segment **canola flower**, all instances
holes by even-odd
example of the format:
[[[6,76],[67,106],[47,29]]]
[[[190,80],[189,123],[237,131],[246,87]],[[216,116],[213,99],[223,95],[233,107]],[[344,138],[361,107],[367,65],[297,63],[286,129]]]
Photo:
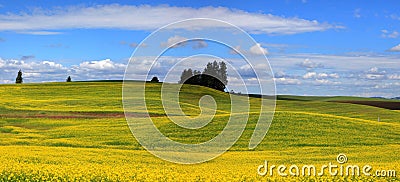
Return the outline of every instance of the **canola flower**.
[[[338,176],[326,176],[318,177],[308,176],[300,177],[262,176],[257,175],[255,161],[260,161],[263,152],[229,152],[214,161],[195,165],[185,165],[175,164],[163,161],[149,154],[145,151],[136,151],[112,149],[83,149],[63,147],[47,147],[33,146],[29,147],[15,146],[5,146],[0,148],[2,154],[0,158],[0,181],[398,181],[400,178],[382,178],[359,176],[352,176],[348,177]]]

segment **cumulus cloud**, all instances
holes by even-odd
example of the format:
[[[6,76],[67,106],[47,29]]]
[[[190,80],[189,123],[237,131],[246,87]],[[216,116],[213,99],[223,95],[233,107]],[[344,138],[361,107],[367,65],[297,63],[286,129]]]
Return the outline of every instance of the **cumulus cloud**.
[[[302,83],[299,79],[291,78],[286,78],[283,77],[279,78],[274,78],[274,79],[277,84],[286,85],[300,85]]]
[[[93,61],[80,63],[79,67],[80,69],[95,70],[110,70],[117,69],[123,67],[125,67],[125,65],[112,62],[110,59],[104,59],[106,60],[97,61]]]
[[[307,73],[303,75],[303,77],[304,79],[319,78],[319,79],[324,78],[337,78],[335,79],[339,78],[339,75],[336,73],[329,73],[331,74],[325,73],[321,73],[311,72],[307,72]]]
[[[106,60],[94,61],[87,61],[83,62],[78,65],[75,65],[70,68],[68,72],[74,75],[80,79],[86,80],[89,79],[95,79],[99,80],[106,79],[106,80],[115,79],[121,80],[123,77],[124,71],[126,67],[126,65],[121,63],[116,63],[112,61],[109,59],[104,59]]]
[[[83,62],[78,65],[74,65],[70,67],[67,67],[61,64],[51,61],[28,61],[11,59],[9,60],[4,60],[0,58],[0,76],[1,74],[0,82],[5,83],[14,83],[17,72],[21,69],[23,73],[24,82],[37,82],[60,81],[65,81],[67,76],[71,76],[75,80],[84,80],[95,79],[99,80],[106,79],[122,79],[126,65],[121,63],[116,63],[108,59],[97,61],[87,61]]]
[[[168,38],[169,39],[165,42],[161,42],[161,46],[164,47],[169,47],[173,48],[185,46],[187,43],[188,38],[187,40],[187,38],[176,35],[175,36]]]
[[[370,68],[367,72],[370,73],[378,73],[379,72],[379,68],[375,67]]]
[[[322,68],[324,67],[323,64],[314,62],[310,60],[308,58],[306,59],[302,62],[297,64],[301,67],[309,69],[318,68]]]
[[[191,44],[193,49],[198,49],[207,47],[208,45],[206,41],[200,39],[196,40],[188,39],[188,38],[177,35],[170,37],[166,40],[168,41],[162,42],[161,41],[160,46],[165,47],[176,48],[180,47],[184,47]]]
[[[400,52],[400,44],[398,44],[398,45],[393,47],[388,50],[390,52]]]
[[[0,58],[0,71],[1,79],[0,77],[1,82],[6,83],[14,83],[18,70],[22,69],[23,73],[23,77],[25,82],[31,82],[46,81],[53,80],[58,77],[63,78],[60,80],[64,80],[67,73],[67,68],[57,63],[50,61],[33,62],[29,62],[22,60],[18,60],[12,59],[8,60],[4,60]]]
[[[192,45],[192,48],[197,49],[204,48],[208,47],[208,45],[206,41],[202,40],[197,40],[193,41],[190,41],[195,43]]]
[[[304,79],[307,79],[316,77],[317,73],[316,75],[316,72],[309,72],[304,75],[303,76]]]
[[[371,68],[364,73],[359,76],[362,78],[372,80],[377,80],[384,79],[386,77],[386,73],[388,73],[384,70],[381,70],[377,67],[373,67]]]
[[[241,53],[242,54],[259,55],[267,55],[269,53],[267,49],[262,47],[260,43],[257,43],[255,44],[246,50],[248,48],[242,48],[242,47],[238,45],[239,46],[234,46],[232,50],[231,48],[229,52],[231,54],[237,54]]]
[[[278,71],[274,73],[274,77],[277,78],[282,78],[287,76],[287,74],[283,71]]]
[[[154,30],[169,23],[191,18],[201,17],[218,19],[232,23],[252,33],[259,34],[294,34],[307,32],[322,31],[335,28],[341,28],[341,27],[325,23],[321,23],[316,20],[309,20],[298,18],[288,18],[269,14],[257,13],[253,13],[235,9],[231,9],[223,7],[204,7],[200,8],[182,7],[174,7],[165,5],[159,6],[153,6],[147,5],[137,6],[112,4],[110,5],[101,5],[86,7],[81,6],[50,9],[40,9],[36,8],[34,12],[22,12],[18,14],[9,13],[0,15],[0,31],[14,31],[22,33],[45,35],[57,34],[61,32],[55,30],[82,28],[90,29],[91,28],[100,28],[109,29],[113,28],[133,30]],[[190,27],[180,27],[185,29],[215,27],[219,25],[194,25]]]
[[[315,85],[337,85],[341,84],[341,82],[333,81],[325,79],[317,79],[312,83]]]
[[[256,44],[251,47],[250,47],[249,51],[251,54],[258,55],[264,55],[268,54],[268,53],[267,49],[262,47],[260,43],[256,43]]]

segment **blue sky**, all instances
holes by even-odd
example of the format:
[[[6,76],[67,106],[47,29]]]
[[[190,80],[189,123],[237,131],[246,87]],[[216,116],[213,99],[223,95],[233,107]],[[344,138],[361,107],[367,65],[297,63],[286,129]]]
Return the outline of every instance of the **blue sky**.
[[[266,53],[274,73],[278,94],[315,95],[331,95],[380,96],[389,97],[400,96],[400,15],[398,11],[399,1],[323,1],[301,0],[271,1],[186,1],[64,1],[43,0],[33,1],[8,1],[0,0],[0,83],[13,83],[18,70],[23,69],[25,82],[64,81],[69,74],[73,80],[104,79],[122,79],[129,57],[142,41],[155,30],[170,23],[189,18],[215,18],[234,24],[250,34]],[[203,53],[214,54],[225,59],[236,59],[233,55],[220,46],[208,42],[199,48],[195,44],[171,50],[168,59],[156,75],[163,79],[163,71],[176,60],[191,54]],[[235,81],[232,77],[227,86],[235,90]],[[165,43],[174,37],[165,37]],[[145,56],[157,56],[155,55],[142,55],[145,63]]]

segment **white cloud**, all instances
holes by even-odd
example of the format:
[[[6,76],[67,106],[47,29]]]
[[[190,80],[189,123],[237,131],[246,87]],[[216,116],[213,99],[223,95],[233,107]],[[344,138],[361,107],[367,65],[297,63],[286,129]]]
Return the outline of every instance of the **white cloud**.
[[[317,74],[315,73],[317,72],[309,72],[304,75],[303,76],[304,80],[305,79],[315,78]]]
[[[282,78],[287,76],[287,74],[283,71],[278,71],[274,73],[274,77],[277,78]]]
[[[302,62],[298,64],[299,66],[310,69],[317,68],[321,68],[325,67],[320,63],[317,63],[312,61],[307,58],[308,59],[306,59]]]
[[[191,44],[193,49],[198,49],[207,47],[208,45],[206,41],[200,39],[196,40],[188,39],[188,38],[176,35],[175,36],[168,38],[168,40],[160,43],[160,46],[165,47],[176,48],[180,47],[184,47],[190,44],[190,46]]]
[[[384,38],[397,38],[399,36],[399,32],[395,31],[389,32],[391,31],[385,30],[381,30],[382,34],[380,35]]]
[[[29,61],[11,59],[9,60],[4,60],[0,58],[0,73],[1,77],[0,78],[1,82],[6,83],[14,83],[18,70],[22,69],[23,73],[24,82],[36,82],[44,80],[48,80],[60,77],[63,81],[66,77],[68,69],[60,64],[50,61],[33,62]]]
[[[301,81],[297,79],[291,78],[287,78],[281,77],[283,78],[274,78],[274,79],[277,84],[288,85],[300,85],[301,83]]]
[[[255,13],[221,7],[206,7],[200,8],[163,6],[150,6],[148,5],[136,6],[112,4],[110,5],[101,5],[86,7],[79,6],[63,8],[41,10],[36,9],[32,12],[22,12],[18,14],[13,14],[9,13],[0,15],[0,31],[14,31],[22,33],[26,33],[44,35],[61,33],[53,30],[84,28],[88,29],[93,28],[100,28],[109,29],[113,28],[135,30],[154,30],[167,24],[185,19],[200,17],[218,19],[229,22],[246,30],[252,33],[263,34],[294,34],[307,32],[322,31],[329,29],[342,27],[336,26],[326,23],[321,23],[315,20],[309,20],[298,18],[288,18],[269,14]],[[180,27],[182,28],[191,29],[195,27],[200,28],[212,27],[217,28],[215,24],[211,25],[194,25],[190,27]]]
[[[198,40],[194,41],[194,46],[193,44],[192,48],[197,49],[204,48],[208,46],[207,42],[203,40]]]
[[[256,44],[251,47],[250,46],[249,52],[255,55],[267,55],[268,53],[267,49],[262,47],[260,43],[256,43]]]
[[[187,44],[187,40],[188,40],[187,38],[176,35],[175,36],[168,38],[169,39],[165,42],[161,42],[161,46],[164,47],[169,47],[174,48],[183,46]]]
[[[341,82],[337,82],[325,79],[316,79],[313,83],[313,84],[318,85],[337,85],[341,84]]]
[[[268,50],[267,49],[262,47],[260,43],[256,43],[256,44],[252,46],[246,50],[246,48],[242,48],[240,45],[232,47],[234,48],[232,49],[230,49],[229,53],[232,54],[244,54],[256,55],[265,55],[269,54]]]
[[[125,66],[124,64],[116,63],[113,62],[109,59],[104,59],[106,60],[97,61],[93,61],[80,63],[79,67],[80,69],[95,70],[111,70],[125,68]]]
[[[334,78],[338,79],[336,78],[339,78],[339,75],[336,73],[331,73],[333,74],[329,74],[328,77]]]
[[[378,73],[379,72],[379,68],[375,67],[373,67],[369,69],[368,72],[373,73]]]
[[[339,75],[336,73],[329,73],[331,74],[325,73],[321,73],[311,72],[307,72],[304,76],[303,74],[303,78],[306,79],[317,78],[321,79],[326,78],[335,78],[335,79],[339,78]]]
[[[99,80],[106,79],[122,79],[126,65],[121,63],[116,63],[108,59],[97,61],[82,62],[78,65],[74,65],[70,67],[62,66],[64,65],[51,61],[28,61],[9,59],[11,60],[4,60],[0,58],[0,82],[5,83],[14,83],[18,70],[22,70],[23,74],[24,82],[28,83],[31,82],[38,82],[59,81],[64,82],[67,76],[71,76],[75,80],[84,80],[95,79]]]
[[[398,45],[393,47],[388,50],[390,52],[400,52],[400,44],[398,44]]]

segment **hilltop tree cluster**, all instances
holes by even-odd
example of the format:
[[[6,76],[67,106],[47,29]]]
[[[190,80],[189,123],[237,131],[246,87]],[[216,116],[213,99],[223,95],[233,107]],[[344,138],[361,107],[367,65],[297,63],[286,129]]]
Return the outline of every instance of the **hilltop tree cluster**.
[[[192,70],[191,68],[183,70],[179,83],[182,84],[188,84],[204,86],[218,90],[223,91],[224,91],[228,82],[227,77],[227,69],[226,65],[223,61],[218,63],[217,61],[213,61],[215,62],[210,62],[206,65],[205,69],[201,72],[197,70]]]

